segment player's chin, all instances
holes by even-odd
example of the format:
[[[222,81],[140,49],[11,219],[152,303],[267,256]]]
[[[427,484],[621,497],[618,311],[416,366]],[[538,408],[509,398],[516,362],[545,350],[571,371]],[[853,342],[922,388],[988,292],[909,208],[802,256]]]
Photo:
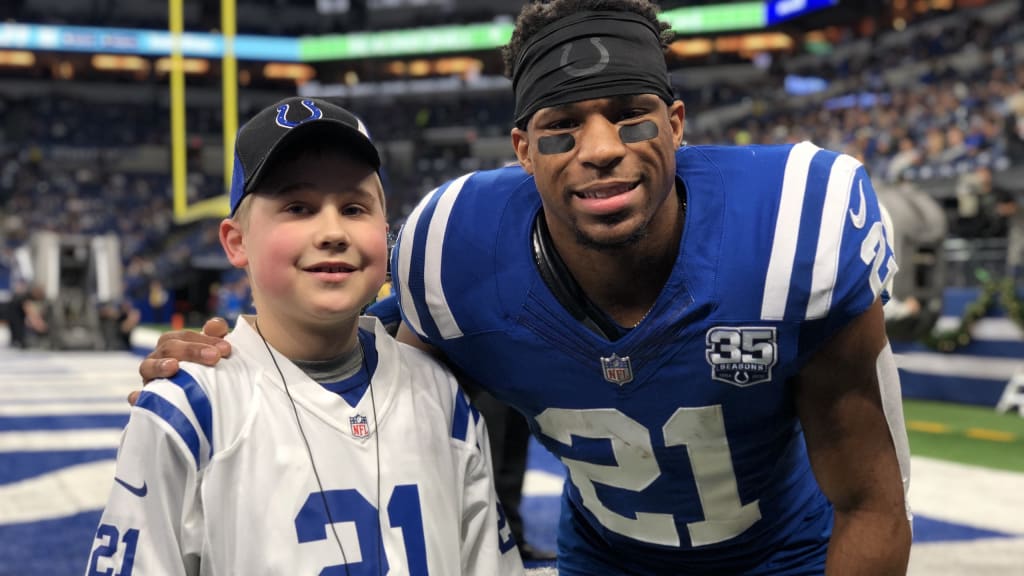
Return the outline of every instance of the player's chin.
[[[632,219],[627,219],[617,222],[605,222],[579,226],[576,229],[576,238],[578,243],[588,248],[601,251],[611,251],[623,249],[634,246],[647,236],[647,223],[642,221],[636,221]]]

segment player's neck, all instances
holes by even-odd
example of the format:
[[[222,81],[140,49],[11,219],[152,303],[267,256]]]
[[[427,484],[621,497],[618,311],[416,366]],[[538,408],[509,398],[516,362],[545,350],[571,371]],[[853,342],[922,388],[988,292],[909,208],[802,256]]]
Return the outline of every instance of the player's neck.
[[[256,316],[247,316],[243,317],[254,327],[258,321],[259,330],[268,343],[277,351],[291,360],[320,361],[336,359],[347,354],[358,345],[358,318],[338,324],[326,324],[322,326],[296,326],[291,323],[280,322],[273,314],[261,313]]]
[[[600,250],[582,246],[573,239],[552,237],[555,246],[573,277],[590,300],[621,326],[631,326],[640,321],[652,307],[672,272],[678,252],[686,213],[680,209],[667,209],[651,222],[648,235],[634,244],[617,250]],[[665,202],[677,208],[681,199],[674,195]]]

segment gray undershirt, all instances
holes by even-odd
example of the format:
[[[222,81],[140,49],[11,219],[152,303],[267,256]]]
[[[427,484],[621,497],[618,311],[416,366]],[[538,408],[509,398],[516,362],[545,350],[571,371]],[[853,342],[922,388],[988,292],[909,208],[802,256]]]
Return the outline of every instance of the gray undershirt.
[[[351,377],[358,373],[362,365],[363,357],[362,346],[360,342],[352,351],[341,356],[327,360],[306,361],[302,360],[293,360],[293,363],[315,381],[321,384],[333,384]]]

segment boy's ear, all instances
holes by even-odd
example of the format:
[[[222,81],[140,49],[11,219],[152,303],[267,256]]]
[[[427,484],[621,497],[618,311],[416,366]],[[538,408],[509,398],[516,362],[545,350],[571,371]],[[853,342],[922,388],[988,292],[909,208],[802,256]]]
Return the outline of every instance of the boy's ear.
[[[219,239],[229,262],[237,268],[243,268],[247,266],[248,260],[244,242],[244,234],[240,223],[230,218],[226,218],[220,223],[219,230]]]

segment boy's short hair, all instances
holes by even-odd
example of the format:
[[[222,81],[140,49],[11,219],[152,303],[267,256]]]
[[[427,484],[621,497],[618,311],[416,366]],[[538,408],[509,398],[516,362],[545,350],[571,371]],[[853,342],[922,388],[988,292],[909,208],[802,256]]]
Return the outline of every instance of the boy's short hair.
[[[287,150],[301,135],[317,138],[331,138],[333,143],[378,171],[381,165],[380,156],[361,120],[347,110],[324,99],[305,97],[290,97],[264,109],[243,125],[237,134],[230,198],[231,217],[235,215],[242,200],[258,186],[266,167],[274,161],[276,156]]]

